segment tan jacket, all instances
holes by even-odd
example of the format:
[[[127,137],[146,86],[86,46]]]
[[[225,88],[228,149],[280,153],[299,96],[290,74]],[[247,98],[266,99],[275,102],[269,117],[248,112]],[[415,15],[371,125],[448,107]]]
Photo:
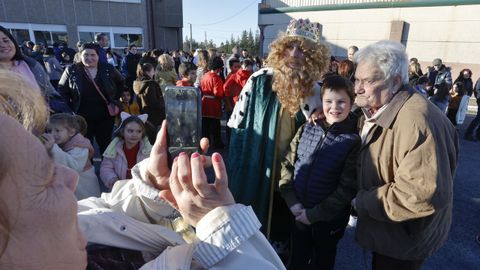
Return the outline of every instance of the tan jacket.
[[[404,260],[424,259],[440,248],[447,238],[452,218],[452,185],[458,158],[458,139],[455,129],[443,113],[430,102],[409,87],[397,93],[369,132],[365,143],[360,150],[358,171],[359,191],[356,198],[356,204],[358,215],[356,238],[360,245],[369,250],[385,255]]]

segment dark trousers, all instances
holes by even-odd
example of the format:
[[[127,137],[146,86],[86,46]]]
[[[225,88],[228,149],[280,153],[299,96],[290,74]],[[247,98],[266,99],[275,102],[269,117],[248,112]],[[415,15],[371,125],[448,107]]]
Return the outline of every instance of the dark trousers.
[[[86,118],[87,123],[88,125],[86,137],[91,141],[92,145],[94,140],[95,139],[99,147],[100,152],[102,156],[111,140],[114,122],[114,117],[107,117],[105,118]]]
[[[50,80],[51,83],[54,88],[57,89],[58,87],[59,80]]]
[[[447,112],[447,116],[448,118],[454,126],[457,126],[456,118],[458,110],[459,109],[451,109],[449,108]]]
[[[480,137],[480,98],[477,98],[477,104],[479,109],[478,109],[476,117],[474,118],[467,128],[465,135],[466,136],[475,136],[474,132],[475,128],[479,127],[479,129],[477,129],[477,137]]]
[[[348,220],[348,216],[345,218],[330,222],[318,222],[309,226],[296,221],[292,229],[291,248],[290,260],[287,268],[291,270],[305,270],[309,269],[313,270],[334,269],[337,244],[344,234],[345,228]]]
[[[205,137],[209,139],[210,143],[210,145],[214,148],[222,148],[225,146],[224,145],[221,139],[221,132],[220,119],[206,117],[202,117],[202,137]]]
[[[401,260],[390,257],[373,252],[372,261],[372,269],[375,270],[420,270],[424,260]]]

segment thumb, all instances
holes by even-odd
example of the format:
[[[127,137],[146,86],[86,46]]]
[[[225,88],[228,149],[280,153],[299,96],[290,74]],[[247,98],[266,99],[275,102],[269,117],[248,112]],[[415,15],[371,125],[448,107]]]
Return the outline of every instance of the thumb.
[[[171,191],[169,190],[161,190],[159,193],[159,197],[164,200],[168,202],[171,206],[177,210],[178,210],[178,205]]]
[[[209,142],[208,138],[203,138],[200,140],[200,144],[201,152],[202,154],[206,154],[208,152],[209,146]]]

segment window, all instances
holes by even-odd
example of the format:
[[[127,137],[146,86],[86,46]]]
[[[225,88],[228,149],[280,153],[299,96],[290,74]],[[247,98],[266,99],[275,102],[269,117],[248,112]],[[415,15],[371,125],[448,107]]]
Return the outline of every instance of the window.
[[[141,0],[96,0],[94,1],[99,1],[114,2],[132,3],[140,3],[143,1]]]
[[[114,35],[114,39],[115,47],[127,47],[131,44],[135,44],[139,48],[143,47],[143,39],[141,34],[119,34],[115,33]]]
[[[42,31],[36,30],[35,32],[34,30],[35,43],[41,43],[46,46],[51,46],[55,43],[66,42],[68,43],[68,36],[66,32],[58,32]]]
[[[143,29],[136,27],[113,27],[91,26],[78,26],[78,30],[79,40],[83,41],[88,42],[94,41],[95,34],[101,32],[107,35],[109,40],[109,46],[113,48],[119,48],[117,49],[128,47],[128,45],[134,43],[139,49],[143,48]]]
[[[37,43],[41,43],[46,46],[52,46],[56,42],[68,42],[68,36],[67,31],[65,25],[39,24],[21,23],[8,23],[0,22],[0,24],[10,31],[20,46],[24,41],[32,41],[37,44]]]
[[[27,29],[8,29],[15,39],[19,45],[21,45],[26,41],[32,40],[30,38],[29,30]]]
[[[88,42],[94,42],[95,40],[95,35],[100,32],[83,32],[79,32],[79,41]],[[101,32],[102,33],[107,35],[108,38],[110,35],[110,33],[108,32]],[[110,46],[110,41],[109,39],[109,45],[107,46]]]

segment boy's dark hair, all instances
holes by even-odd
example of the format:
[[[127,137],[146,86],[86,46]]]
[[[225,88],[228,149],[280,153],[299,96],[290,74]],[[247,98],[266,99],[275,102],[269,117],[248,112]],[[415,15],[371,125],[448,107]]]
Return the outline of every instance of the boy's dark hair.
[[[238,58],[234,57],[232,58],[228,61],[229,65],[230,68],[231,66],[232,68],[233,64],[238,63],[240,63],[240,60]]]
[[[115,131],[113,135],[114,137],[118,137],[124,139],[123,136],[123,135],[126,125],[132,122],[139,124],[143,131],[142,134],[142,138],[146,135],[145,130],[145,125],[142,120],[138,117],[134,115],[131,116],[122,121],[118,129],[116,130]]]
[[[178,70],[179,74],[183,77],[187,77],[189,72],[193,70],[195,70],[198,68],[192,63],[187,62],[185,63],[180,64]]]
[[[253,64],[253,61],[247,58],[248,59],[244,59],[241,63],[241,65],[245,67],[248,66],[253,66],[254,62]]]
[[[224,64],[222,58],[218,56],[216,56],[209,60],[208,65],[208,69],[211,70],[215,70],[223,68]]]
[[[49,125],[58,125],[74,130],[76,134],[77,133],[83,131],[83,129],[86,129],[86,123],[85,119],[81,118],[81,119],[78,117],[74,115],[65,113],[59,113],[57,114],[51,115],[49,119]]]
[[[323,82],[321,89],[321,95],[322,99],[324,95],[326,91],[327,90],[331,90],[329,91],[336,92],[345,91],[353,104],[355,96],[354,95],[354,87],[352,82],[346,78],[342,76],[338,75],[332,75],[330,76],[326,76]]]

